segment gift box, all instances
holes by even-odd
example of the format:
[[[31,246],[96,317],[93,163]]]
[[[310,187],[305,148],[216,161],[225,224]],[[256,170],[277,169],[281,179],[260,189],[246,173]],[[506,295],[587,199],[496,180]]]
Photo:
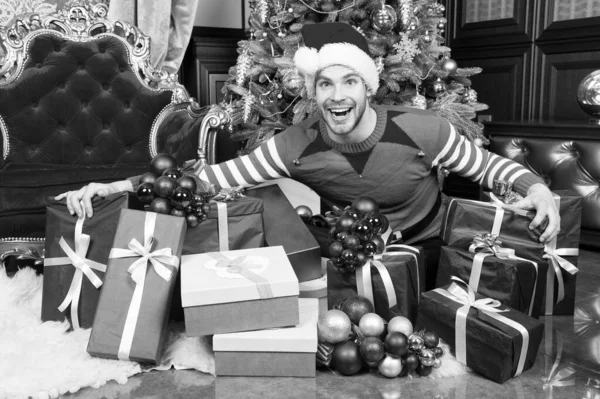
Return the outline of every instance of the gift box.
[[[181,275],[181,295],[187,336],[195,336],[254,330],[278,327],[293,326],[298,324],[298,308],[299,282],[282,246],[254,249],[219,252],[183,256]]]
[[[329,260],[327,267],[328,295],[328,308],[332,309],[351,296],[360,295],[367,297],[374,305],[376,313],[386,320],[399,315],[406,317],[414,323],[417,315],[417,309],[425,279],[424,262],[420,248],[403,245],[391,245],[386,248],[386,252],[371,260],[363,266],[357,267],[354,273],[340,273]]]
[[[328,309],[327,275],[321,276],[321,278],[299,283],[299,298],[314,298],[318,300],[319,306],[319,314],[324,314]]]
[[[467,282],[474,291],[490,298],[498,300],[501,304],[535,317],[539,317],[542,301],[544,287],[538,287],[537,282],[539,271],[538,264],[515,256],[510,249],[499,247],[490,249],[480,252],[474,247],[467,250],[447,246],[441,248],[436,287],[443,287],[451,283],[451,277],[455,276]],[[547,266],[542,264],[542,273]],[[492,246],[496,245],[492,242]]]
[[[419,308],[417,330],[435,331],[454,351],[457,361],[468,366],[474,371],[495,382],[502,383],[520,374],[533,366],[542,337],[544,326],[540,321],[513,309],[501,306],[499,302],[475,293],[466,283],[455,278],[451,285],[424,293]]]
[[[315,359],[317,347],[317,335],[318,303],[316,299],[299,299],[297,306],[299,310],[299,324],[293,327],[285,328],[223,334],[215,334],[213,338],[213,347],[215,354],[215,364],[217,376],[261,376],[284,377],[315,377],[316,371]]]
[[[221,251],[254,248],[259,248],[265,246],[265,237],[263,221],[263,202],[259,199],[246,196],[230,196],[226,201],[224,195],[220,195],[211,201],[211,209],[207,215],[207,219],[196,227],[187,229],[182,253],[185,255]]]
[[[312,280],[321,277],[321,251],[319,245],[291,204],[281,189],[277,184],[246,190],[246,195],[262,200],[264,207],[263,217],[266,242],[268,246],[283,246],[285,251],[300,282]]]
[[[122,210],[109,258],[107,270],[92,329],[87,350],[91,355],[107,358],[112,358],[156,364],[160,361],[168,331],[167,326],[172,296],[186,229],[186,223],[184,218],[134,210]]]
[[[96,309],[109,255],[121,210],[131,207],[141,208],[142,204],[127,193],[119,193],[103,197],[96,196],[92,200],[95,215],[91,218],[78,218],[70,214],[65,200],[58,201],[53,198],[47,198],[45,250],[41,321],[61,321],[68,319],[74,329],[91,327]]]

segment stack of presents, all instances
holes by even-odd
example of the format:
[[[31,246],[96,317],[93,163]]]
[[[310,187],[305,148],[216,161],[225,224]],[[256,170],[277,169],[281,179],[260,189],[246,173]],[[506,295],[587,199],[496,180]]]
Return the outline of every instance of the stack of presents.
[[[323,261],[321,248],[277,184],[246,190],[241,196],[214,198],[208,218],[197,227],[187,228],[185,218],[144,211],[131,195],[123,193],[94,199],[94,217],[77,219],[70,215],[64,201],[48,200],[42,320],[69,320],[74,328],[92,328],[87,350],[92,356],[157,364],[162,358],[170,320],[184,320],[187,336],[212,335],[217,375],[315,377],[318,316],[354,294],[364,295],[374,303],[375,311],[387,321],[398,314],[409,318],[420,329],[436,332],[451,347],[456,359],[489,379],[502,383],[533,366],[544,330],[539,315],[573,315],[582,199],[571,192],[554,192],[561,218],[561,230],[556,240],[545,244],[538,241],[544,225],[532,231],[528,228],[534,214],[515,209],[491,193],[486,201],[450,199],[442,233],[445,242],[437,271],[425,270],[422,248],[395,244],[351,273],[337,273],[330,262]],[[436,288],[425,290],[426,273],[435,272]]]

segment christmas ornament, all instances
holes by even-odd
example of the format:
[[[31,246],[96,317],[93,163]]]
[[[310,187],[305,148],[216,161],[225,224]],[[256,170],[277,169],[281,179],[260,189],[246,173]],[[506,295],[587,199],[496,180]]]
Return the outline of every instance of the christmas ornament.
[[[172,208],[168,199],[159,197],[157,198],[156,198],[151,202],[149,207],[149,211],[158,213],[163,214],[169,214]]]
[[[303,205],[301,205],[295,208],[296,212],[301,219],[306,222],[313,216],[312,210],[307,206]]]
[[[204,214],[204,213],[201,206],[197,207],[194,207],[192,213],[199,218],[201,218]]]
[[[376,234],[384,233],[390,223],[385,223],[387,222],[387,218],[378,212],[370,212],[366,217],[366,221],[371,225],[373,229],[373,233]]]
[[[208,203],[204,203],[204,205],[202,205],[202,209],[203,213],[208,214],[211,210],[211,205]]]
[[[410,353],[408,354],[407,354],[404,360],[404,364],[408,371],[412,371],[416,370],[419,365],[419,361],[418,356],[414,353]]]
[[[173,192],[171,196],[171,205],[176,208],[182,210],[191,204],[192,198],[193,197],[192,193],[189,189],[182,187],[177,187]]]
[[[184,209],[182,209],[172,208],[170,214],[171,216],[184,217],[186,216],[186,213]]]
[[[473,140],[473,141],[475,145],[481,148],[483,147],[484,143],[482,139],[478,137]]]
[[[379,206],[377,202],[372,197],[366,196],[360,196],[355,198],[351,205],[351,207],[357,210],[363,214],[367,214],[373,212],[379,212]]]
[[[405,62],[412,62],[416,55],[421,54],[421,50],[419,48],[418,40],[414,39],[410,39],[408,33],[404,32],[400,34],[400,40],[393,46],[395,50],[396,54],[400,56],[401,60]]]
[[[334,344],[347,340],[351,332],[351,324],[350,319],[347,314],[339,310],[333,309],[319,316],[317,327],[318,335],[318,340],[321,342],[327,342]]]
[[[433,368],[440,368],[442,364],[441,360],[438,358],[436,358],[433,364]]]
[[[186,222],[187,226],[193,228],[198,226],[200,222],[198,218],[198,217],[193,214],[187,214],[186,217]]]
[[[385,250],[385,243],[380,235],[373,235],[370,240],[369,243],[374,244],[376,249],[375,252],[377,254],[382,254]]]
[[[397,357],[401,357],[405,355],[408,351],[408,339],[406,335],[400,332],[395,331],[389,332],[389,330],[384,342],[386,352],[392,355]]]
[[[156,176],[162,176],[163,172],[168,169],[176,168],[177,166],[176,160],[171,156],[167,154],[162,153],[157,155],[151,160],[151,164],[150,168],[152,173]]]
[[[356,343],[352,341],[346,341],[336,346],[336,347],[332,355],[331,365],[335,370],[344,375],[352,375],[357,373],[363,367],[363,361],[360,355],[359,349]]]
[[[439,76],[434,82],[432,86],[432,90],[436,95],[440,94],[446,90],[446,86],[445,84]]]
[[[364,251],[367,256],[373,256],[377,251],[377,245],[374,243],[370,241],[366,243],[365,244],[363,248]]]
[[[343,243],[339,241],[336,241],[329,245],[329,255],[332,257],[339,257],[344,249],[344,247]]]
[[[390,356],[385,356],[380,362],[378,366],[378,371],[386,377],[391,378],[395,378],[401,373],[402,369],[402,359]]]
[[[411,336],[413,332],[413,328],[412,324],[410,320],[403,316],[396,316],[389,320],[387,329],[388,333],[395,331],[400,332],[407,336],[407,337]]]
[[[354,251],[350,249],[344,249],[341,254],[339,258],[343,259],[346,264],[351,265],[356,261],[356,251]]]
[[[449,58],[445,58],[440,65],[441,69],[450,74],[455,73],[458,67],[458,66],[455,60]]]
[[[337,233],[336,234],[336,239],[342,241],[349,235],[349,232],[347,231],[341,231]]]
[[[478,101],[477,92],[474,90],[469,88],[469,89],[466,90],[463,95],[463,102],[468,103],[474,103]]]
[[[183,175],[185,176],[180,177],[177,182],[179,187],[185,188],[189,190],[191,193],[195,193],[197,189],[197,185],[196,181],[193,177],[188,175]]]
[[[439,345],[439,339],[437,334],[429,331],[430,332],[425,332],[423,335],[424,346],[429,349],[433,349]]]
[[[378,314],[374,313],[367,313],[360,319],[359,324],[359,328],[363,335],[367,337],[379,337],[383,332],[385,328],[384,322],[382,318]]]
[[[259,17],[260,21],[263,25],[267,23],[268,18],[269,10],[268,0],[257,0],[254,10]]]
[[[416,352],[420,351],[423,347],[424,343],[422,337],[418,334],[413,334],[408,337],[409,348],[411,351]]]
[[[355,235],[361,240],[369,240],[373,232],[373,228],[369,222],[365,220],[360,220],[355,222],[351,228],[351,232]]]
[[[371,14],[371,25],[376,31],[380,33],[384,33],[388,32],[393,29],[396,25],[397,21],[397,16],[395,10],[391,6],[387,5],[386,6],[382,0],[382,8],[376,8]]]
[[[303,76],[299,73],[297,69],[291,69],[284,74],[281,80],[282,84],[283,84],[285,93],[293,97],[295,97],[299,95],[301,91],[304,86],[304,80]]]
[[[154,186],[154,192],[158,197],[167,198],[171,196],[173,192],[177,187],[177,181],[171,177],[165,176],[161,176],[156,179]]]
[[[353,218],[356,222],[357,221],[362,218],[362,214],[356,209],[352,208],[349,208],[345,210],[342,215],[348,216]]]
[[[244,123],[248,123],[252,114],[252,108],[255,102],[255,99],[253,95],[249,94],[243,97],[243,121]]]
[[[433,352],[429,349],[422,349],[419,355],[419,359],[420,363],[424,366],[433,366],[434,362],[435,362],[436,358]]]
[[[356,255],[356,266],[362,266],[368,262],[369,258],[365,252],[358,251]]]
[[[139,184],[147,183],[154,184],[155,181],[157,177],[154,173],[150,172],[148,172],[141,175],[138,181]]]
[[[413,19],[414,13],[414,7],[413,0],[400,0],[399,5],[398,12],[400,16],[400,30],[404,30],[408,29]]]
[[[364,361],[370,364],[376,363],[380,361],[385,355],[383,342],[379,338],[373,337],[366,337],[360,344],[360,353]]]
[[[444,356],[444,351],[442,347],[437,347],[433,349],[433,350],[435,357],[439,359],[440,358]]]
[[[356,220],[352,217],[347,215],[341,215],[337,221],[335,226],[338,232],[347,231],[349,231],[352,227]]]
[[[431,374],[433,367],[429,366],[425,366],[421,364],[417,367],[416,371],[420,377],[425,377]]]
[[[432,41],[432,36],[431,36],[429,31],[427,30],[422,38],[423,42],[427,44],[430,44]]]
[[[344,247],[355,251],[359,249],[361,242],[361,241],[358,236],[354,235],[349,235],[344,239],[343,244]]]
[[[140,184],[140,185],[136,191],[136,195],[139,200],[143,203],[150,203],[155,197],[153,189],[153,184],[147,182]]]
[[[174,168],[170,168],[170,169],[165,170],[162,175],[162,176],[166,176],[171,178],[175,180],[178,180],[182,175],[182,173],[178,170]]]
[[[347,298],[343,303],[341,307],[341,311],[347,315],[353,324],[358,325],[362,317],[366,314],[374,312],[374,307],[370,300],[364,296],[356,295]]]
[[[237,60],[236,77],[236,84],[239,86],[243,86],[247,75],[248,69],[250,68],[251,60],[247,50],[245,50],[239,55]]]
[[[422,109],[426,109],[427,107],[427,103],[426,98],[422,95],[418,93],[416,94],[415,94],[411,100],[411,106],[415,108]]]
[[[193,196],[191,204],[194,207],[196,207],[204,205],[205,201],[204,197],[200,194],[195,193]],[[193,192],[196,190],[190,190]]]

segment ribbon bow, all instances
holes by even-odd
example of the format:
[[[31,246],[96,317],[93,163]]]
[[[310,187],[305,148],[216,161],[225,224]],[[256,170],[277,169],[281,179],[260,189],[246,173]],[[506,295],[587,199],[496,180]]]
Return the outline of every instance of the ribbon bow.
[[[93,269],[106,273],[106,265],[87,259],[86,255],[88,251],[91,240],[90,236],[82,233],[83,224],[85,219],[85,214],[75,223],[74,238],[74,242],[75,250],[73,250],[62,236],[59,241],[59,245],[66,255],[66,257],[48,258],[44,260],[44,266],[55,266],[67,264],[72,264],[76,269],[68,291],[63,301],[58,307],[59,312],[64,312],[70,304],[71,308],[71,320],[74,329],[80,328],[78,316],[78,310],[84,275],[89,279],[96,289],[99,289],[103,283],[101,279],[94,273]]]
[[[223,188],[211,198],[211,200],[218,201],[234,201],[235,199],[243,197],[242,190],[243,192],[243,187],[234,187],[232,188]]]
[[[216,261],[215,266],[206,265],[207,268],[240,276],[249,280],[256,285],[260,298],[263,299],[273,298],[273,293],[269,281],[251,269],[261,269],[265,267],[268,260],[267,258],[258,256],[239,256],[232,258],[230,258],[220,253],[219,252],[207,254]],[[227,278],[227,276],[221,273],[216,274]]]
[[[558,290],[555,303],[560,303],[565,297],[564,284],[561,268],[573,276],[579,271],[577,267],[561,256],[578,256],[579,252],[578,248],[563,248],[557,249],[557,237],[545,244],[545,253],[543,257],[550,260],[552,267],[549,271],[547,280],[546,311],[553,309],[554,301],[553,303],[554,281],[554,277],[555,275],[558,287]]]
[[[498,300],[487,298],[476,299],[475,291],[465,282],[459,278],[454,276],[450,279],[454,282],[448,287],[447,291],[455,297],[457,302],[459,302],[468,307],[473,307],[486,312],[502,312],[506,310],[497,309],[502,305]],[[458,284],[461,284],[465,287],[463,288]],[[466,309],[466,310],[468,314],[468,309]]]
[[[468,250],[473,253],[482,252],[490,252],[496,254],[501,253],[501,248],[502,242],[497,235],[488,233],[476,234],[471,245]]]

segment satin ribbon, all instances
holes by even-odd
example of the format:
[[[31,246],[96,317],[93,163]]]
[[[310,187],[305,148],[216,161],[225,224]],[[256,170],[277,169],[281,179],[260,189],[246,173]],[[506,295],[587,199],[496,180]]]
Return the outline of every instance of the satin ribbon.
[[[490,317],[508,326],[517,330],[523,336],[523,341],[519,357],[517,368],[513,377],[517,376],[523,372],[529,344],[529,333],[525,327],[518,323],[498,313],[506,311],[497,308],[501,305],[499,301],[489,298],[483,298],[476,300],[475,293],[464,281],[456,277],[452,277],[453,283],[446,289],[439,289],[432,290],[456,302],[464,305],[457,310],[455,321],[455,344],[456,360],[463,364],[467,365],[467,340],[466,336],[467,328],[467,317],[471,307],[478,309]]]
[[[417,249],[408,245],[394,244],[386,247],[386,251],[382,254],[377,254],[364,265],[360,267],[356,268],[356,272],[357,290],[359,295],[364,296],[374,303],[374,298],[372,278],[371,265],[375,266],[379,273],[385,288],[388,301],[389,309],[397,304],[397,299],[392,280],[390,275],[386,267],[382,262],[383,258],[387,256],[407,255],[414,257],[416,268],[417,294],[417,302],[420,303],[420,296],[421,292],[419,270],[417,254],[421,252]]]
[[[565,367],[558,371],[562,356],[564,339],[561,332],[557,330],[557,355],[552,367],[547,377],[542,378],[544,392],[546,392],[549,399],[553,399],[553,391],[555,387],[571,386],[575,384],[575,377],[567,380],[566,379],[573,376],[577,371],[572,367]],[[552,328],[551,325],[546,327],[550,332],[545,338],[547,350],[552,344]]]
[[[488,234],[477,234],[474,238],[472,243],[469,248],[469,252],[475,254],[469,279],[469,286],[474,292],[478,292],[478,288],[483,267],[483,263],[485,258],[492,255],[500,259],[524,261],[532,264],[535,269],[535,280],[528,312],[529,315],[532,315],[535,296],[537,288],[538,270],[538,265],[536,262],[516,256],[514,249],[500,247],[502,243],[496,235]]]
[[[545,253],[544,258],[549,259],[551,267],[548,268],[546,292],[545,315],[553,315],[554,305],[559,303],[563,300],[565,295],[564,288],[564,280],[562,274],[562,269],[573,276],[579,271],[577,267],[561,256],[579,256],[579,248],[563,248],[557,249],[557,241],[558,237],[556,237],[545,244],[544,249]],[[560,196],[554,194],[553,196],[557,209],[560,209]],[[558,289],[556,296],[556,300],[554,300],[554,281],[556,277]]]
[[[141,307],[142,297],[144,289],[148,267],[148,261],[152,265],[152,269],[164,280],[169,282],[174,272],[166,266],[172,266],[177,269],[179,262],[179,257],[172,255],[172,248],[164,248],[151,252],[154,241],[153,233],[154,233],[156,221],[156,213],[150,212],[146,212],[144,230],[144,245],[134,238],[129,243],[127,249],[121,248],[112,248],[109,257],[112,259],[138,257],[127,270],[136,285],[132,297],[126,318],[118,352],[118,360],[129,360],[135,330]]]
[[[237,188],[223,189],[209,200],[211,204],[216,204],[217,208],[218,237],[219,245],[219,251],[229,251],[229,242],[228,219],[227,206],[226,202],[232,201],[243,196],[241,187],[235,187]]]
[[[269,281],[252,270],[256,266],[252,264],[246,263],[247,257],[245,256],[239,256],[234,258],[230,258],[220,253],[209,253],[208,255],[217,262],[215,266],[218,269],[225,269],[227,272],[241,275],[255,284],[258,292],[261,299],[267,299],[274,297]]]
[[[70,304],[71,308],[71,321],[74,329],[79,329],[80,325],[78,315],[78,310],[84,275],[88,278],[97,290],[103,284],[100,278],[96,275],[92,269],[106,273],[106,265],[87,259],[86,255],[88,251],[91,240],[89,235],[82,233],[83,224],[85,219],[85,214],[76,221],[74,232],[74,242],[75,250],[73,250],[62,236],[59,241],[59,245],[66,255],[66,257],[46,258],[44,261],[44,267],[72,264],[76,269],[68,291],[63,301],[58,307],[59,312],[64,312]]]

